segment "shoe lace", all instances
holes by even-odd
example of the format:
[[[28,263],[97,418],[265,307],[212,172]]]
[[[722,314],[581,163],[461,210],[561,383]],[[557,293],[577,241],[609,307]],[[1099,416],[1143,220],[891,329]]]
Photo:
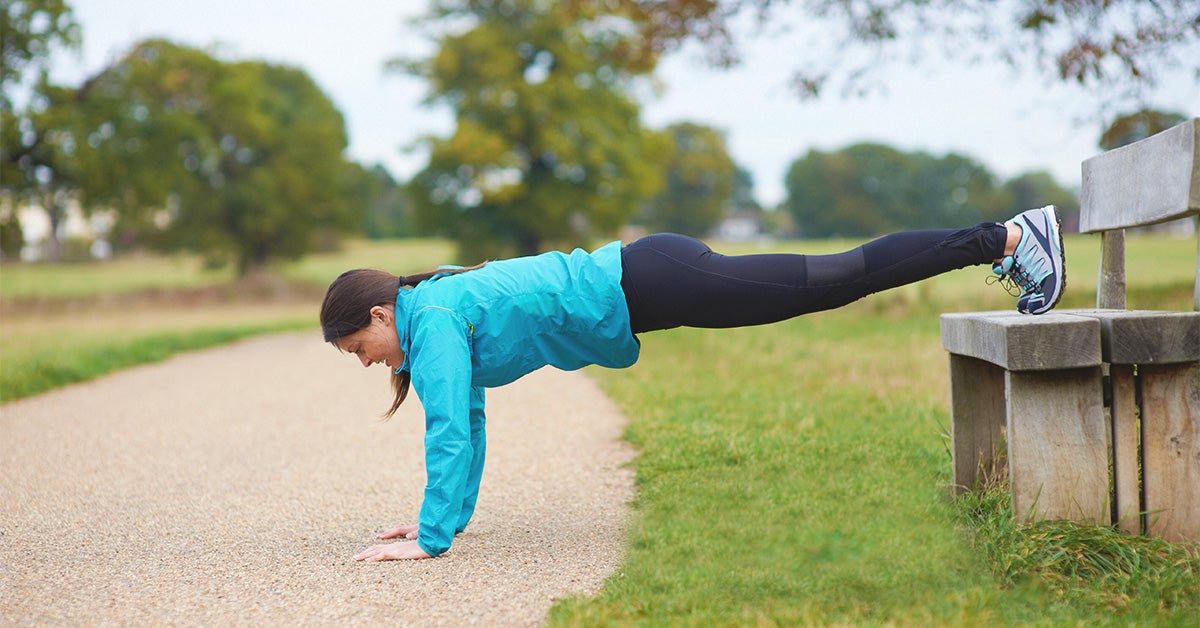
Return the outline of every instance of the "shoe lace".
[[[990,285],[999,284],[1011,297],[1020,297],[1021,291],[1011,277],[1007,274],[994,274],[985,278],[985,284]]]
[[[1044,263],[1044,259],[1035,258],[1035,268],[1027,268],[1025,264],[1021,263],[1020,259],[1014,256],[1013,262],[1010,269],[1007,274],[1011,277],[1011,280],[1021,287],[1023,293],[1031,293],[1042,289],[1039,283],[1035,278],[1036,275],[1041,275],[1041,267]]]

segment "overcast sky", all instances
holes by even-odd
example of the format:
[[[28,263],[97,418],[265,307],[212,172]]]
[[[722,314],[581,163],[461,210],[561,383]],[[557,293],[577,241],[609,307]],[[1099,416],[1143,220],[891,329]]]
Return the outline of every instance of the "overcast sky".
[[[725,131],[733,159],[753,174],[759,200],[771,206],[784,198],[783,177],[790,163],[811,149],[835,150],[860,141],[880,142],[905,150],[922,150],[938,155],[954,152],[974,157],[1003,178],[1031,170],[1046,170],[1067,187],[1078,187],[1080,162],[1094,153],[1102,125],[1094,119],[1095,107],[1078,88],[1048,83],[1040,77],[1017,78],[1007,66],[970,66],[928,62],[915,68],[898,64],[887,69],[888,94],[861,99],[842,99],[833,94],[816,101],[800,101],[786,86],[794,65],[789,60],[801,42],[774,36],[743,45],[744,63],[730,72],[708,68],[687,51],[665,58],[656,74],[668,88],[658,100],[644,103],[644,122],[655,129],[681,120],[707,124]],[[137,41],[153,36],[216,51],[225,60],[254,58],[298,66],[308,71],[346,117],[352,158],[363,163],[382,163],[402,181],[424,166],[424,152],[408,150],[422,135],[447,135],[453,127],[448,110],[421,107],[424,85],[413,78],[383,72],[383,64],[392,57],[428,54],[431,45],[408,26],[405,20],[424,11],[425,0],[72,0],[84,37],[81,53],[56,55],[51,76],[72,85],[118,58]],[[1156,108],[1200,116],[1200,85],[1183,72],[1164,81],[1153,104]]]

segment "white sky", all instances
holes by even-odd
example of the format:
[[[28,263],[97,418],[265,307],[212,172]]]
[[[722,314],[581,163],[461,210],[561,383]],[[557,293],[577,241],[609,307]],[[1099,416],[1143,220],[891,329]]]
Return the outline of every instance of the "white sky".
[[[1063,186],[1078,187],[1081,161],[1096,153],[1102,124],[1092,119],[1096,106],[1080,89],[1046,81],[1041,77],[1016,78],[1007,66],[934,65],[932,59],[917,67],[897,65],[887,68],[888,95],[845,100],[832,93],[818,101],[800,101],[786,86],[795,65],[788,57],[804,43],[784,37],[769,37],[742,44],[744,63],[730,72],[708,68],[687,52],[665,58],[657,73],[668,89],[657,101],[643,103],[644,122],[657,129],[681,120],[706,124],[725,130],[732,158],[754,175],[758,200],[770,206],[784,199],[783,178],[790,163],[811,149],[833,151],[859,141],[876,141],[904,150],[923,150],[938,155],[955,152],[976,158],[1003,178],[1031,170],[1048,170]],[[136,42],[153,35],[207,50],[215,46],[222,59],[260,59],[302,67],[323,88],[346,118],[350,140],[349,157],[364,163],[383,163],[399,180],[406,180],[425,165],[425,152],[408,150],[425,134],[446,135],[453,128],[449,111],[420,106],[425,90],[421,81],[382,70],[386,60],[398,56],[424,56],[432,45],[408,26],[406,20],[425,11],[425,0],[72,0],[76,15],[84,30],[81,54],[57,54],[51,75],[61,83],[75,84],[122,55]],[[1181,71],[1177,77],[1165,77],[1152,105],[1160,109],[1200,115],[1200,83]]]

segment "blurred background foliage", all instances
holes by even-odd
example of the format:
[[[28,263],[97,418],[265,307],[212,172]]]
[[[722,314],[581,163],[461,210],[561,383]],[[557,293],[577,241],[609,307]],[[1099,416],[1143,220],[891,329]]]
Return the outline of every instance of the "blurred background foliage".
[[[424,79],[428,102],[452,110],[455,128],[447,137],[426,137],[429,163],[409,181],[395,181],[383,166],[348,160],[345,120],[326,94],[302,69],[253,60],[230,59],[163,40],[133,42],[127,53],[79,85],[51,85],[47,70],[51,50],[76,47],[84,36],[65,0],[24,0],[4,2],[0,126],[0,246],[4,261],[20,259],[24,242],[20,209],[43,210],[51,223],[42,258],[53,260],[144,250],[192,252],[214,267],[230,265],[238,276],[253,274],[273,262],[336,247],[345,235],[378,238],[437,236],[455,240],[462,262],[594,243],[628,228],[724,237],[864,237],[900,229],[972,224],[1052,202],[1071,217],[1078,204],[1075,193],[1041,171],[1001,180],[974,156],[903,151],[889,146],[862,144],[797,156],[786,174],[787,198],[777,207],[759,207],[749,173],[731,159],[722,130],[681,120],[662,130],[644,127],[637,95],[653,87],[657,60],[689,41],[699,42],[714,65],[737,63],[738,34],[733,21],[750,15],[762,30],[777,25],[784,4],[793,18],[827,23],[831,37],[812,60],[796,59],[795,86],[801,97],[872,90],[872,68],[889,59],[956,54],[1007,61],[1057,79],[1096,87],[1096,93],[1139,93],[1154,83],[1162,67],[1200,63],[1178,54],[1200,38],[1200,9],[1193,2],[1073,1],[1034,0],[1009,13],[988,0],[953,3],[848,1],[578,0],[432,0],[420,26],[436,45],[429,57],[394,60],[388,68]],[[1143,138],[1187,118],[1147,106],[1115,118],[1097,146],[1107,149]],[[70,212],[90,218],[101,244],[60,241]]]

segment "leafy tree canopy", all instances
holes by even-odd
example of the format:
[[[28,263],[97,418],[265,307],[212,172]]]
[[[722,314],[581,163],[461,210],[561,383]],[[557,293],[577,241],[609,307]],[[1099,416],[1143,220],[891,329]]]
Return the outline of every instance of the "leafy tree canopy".
[[[11,90],[25,79],[30,70],[43,71],[52,49],[56,45],[72,47],[77,45],[80,39],[80,28],[74,17],[73,10],[64,0],[5,0],[0,6],[0,40],[0,93],[0,113],[7,115],[13,107]]]
[[[971,60],[1002,60],[1016,67],[1031,63],[1037,70],[1062,81],[1081,83],[1093,93],[1136,99],[1169,70],[1184,68],[1200,78],[1200,4],[1193,0],[1030,0],[1014,3],[985,0],[615,0],[636,15],[652,51],[672,50],[690,38],[705,43],[709,58],[716,64],[735,64],[738,56],[738,19],[756,17],[759,27],[748,34],[756,37],[766,31],[783,32],[812,25],[816,44],[793,59],[795,89],[803,95],[818,96],[832,86],[850,92],[871,88],[871,74],[878,66],[898,60],[933,56]]]
[[[464,260],[475,260],[509,253],[534,254],[547,245],[569,246],[612,231],[626,222],[635,208],[660,187],[659,164],[667,146],[661,137],[641,127],[638,105],[629,92],[636,79],[653,68],[643,51],[643,43],[627,16],[610,11],[607,4],[537,0],[438,0],[424,26],[439,44],[432,58],[393,64],[429,81],[428,102],[449,105],[454,113],[457,128],[449,138],[429,138],[430,164],[412,180],[418,222],[427,230],[458,239]]]
[[[411,203],[403,188],[391,175],[384,166],[377,164],[369,168],[354,164],[350,169],[351,192],[359,199],[364,209],[362,231],[368,238],[375,239],[408,237],[413,235],[411,223]]]
[[[865,237],[905,229],[944,228],[949,225],[968,225],[991,220],[1004,221],[1017,211],[1051,203],[1073,210],[1077,205],[1074,195],[1058,186],[1044,173],[1025,175],[1001,185],[987,168],[970,158],[954,154],[937,157],[922,152],[908,153],[876,144],[857,144],[833,153],[811,151],[791,165],[786,177],[787,197],[782,205],[792,215],[801,234],[806,237]]]
[[[45,167],[45,162],[54,158],[43,144],[44,139],[30,123],[26,106],[18,106],[14,99],[15,92],[30,85],[32,76],[37,76],[38,82],[45,84],[46,67],[51,51],[57,46],[76,47],[80,38],[80,28],[69,5],[62,0],[4,0],[0,5],[0,189],[4,200],[13,205],[0,213],[0,252],[6,256],[18,256],[23,238],[18,212],[11,209],[24,199],[35,198],[47,207],[52,226],[48,251],[51,258],[57,258],[59,250],[56,229],[65,209],[66,196],[50,175],[53,171]]]
[[[671,151],[665,163],[665,187],[649,204],[643,215],[643,223],[652,230],[674,232],[703,237],[717,224],[730,207],[738,173],[736,165],[729,154],[723,134],[714,128],[690,123],[679,123],[669,127],[665,133],[671,138]]]
[[[1103,150],[1111,150],[1146,138],[1184,122],[1189,118],[1181,113],[1144,109],[1128,114],[1118,116],[1100,138],[1099,145]]]
[[[298,69],[255,61],[225,63],[199,50],[150,39],[76,90],[62,92],[55,106],[75,108],[75,127],[63,135],[77,153],[84,204],[113,207],[120,212],[120,229],[138,232],[144,240],[166,248],[193,248],[216,262],[233,259],[242,274],[277,257],[296,257],[310,248],[319,229],[344,225],[348,211],[343,196],[351,179],[343,155],[347,142],[343,117],[307,74]]]

